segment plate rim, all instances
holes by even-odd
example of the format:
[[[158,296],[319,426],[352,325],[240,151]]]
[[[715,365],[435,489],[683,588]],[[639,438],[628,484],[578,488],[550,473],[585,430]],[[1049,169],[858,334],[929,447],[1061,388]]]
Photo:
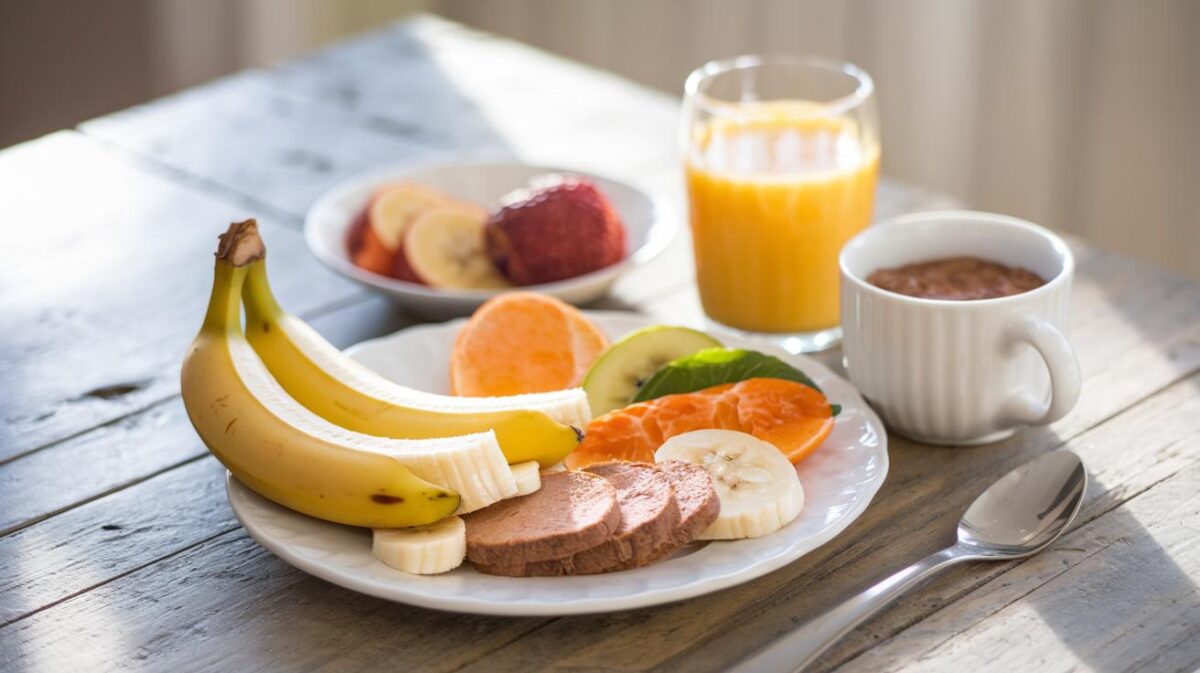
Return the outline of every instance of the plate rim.
[[[616,598],[592,597],[577,599],[569,603],[559,603],[523,598],[500,602],[456,596],[435,596],[397,584],[381,585],[352,571],[304,559],[285,543],[279,542],[262,530],[260,523],[247,516],[241,501],[247,497],[262,499],[226,472],[226,495],[235,516],[246,532],[259,544],[296,569],[355,592],[394,602],[448,612],[497,616],[534,616],[541,617],[607,613],[663,605],[706,595],[753,581],[794,562],[820,548],[841,534],[860,517],[875,499],[887,478],[890,468],[887,433],[880,418],[850,382],[819,361],[803,355],[792,355],[805,365],[821,370],[823,374],[841,380],[855,396],[854,407],[864,415],[866,423],[878,430],[879,444],[876,454],[879,460],[878,477],[869,487],[869,493],[841,516],[836,524],[817,535],[807,538],[809,550],[798,553],[782,553],[746,567],[734,573],[695,577],[691,581],[674,587],[654,589]],[[343,350],[348,354],[374,343],[390,339],[410,330],[446,328],[465,322],[464,317],[448,321],[413,325],[384,336],[363,340]],[[594,311],[583,311],[588,317],[635,319],[644,323],[655,320],[652,316],[628,311]],[[488,578],[520,582],[529,578]],[[708,330],[720,336],[737,337],[717,330]]]

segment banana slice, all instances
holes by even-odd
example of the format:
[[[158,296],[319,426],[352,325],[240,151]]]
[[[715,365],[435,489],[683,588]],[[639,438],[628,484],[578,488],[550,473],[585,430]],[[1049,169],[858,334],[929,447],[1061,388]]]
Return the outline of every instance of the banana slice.
[[[404,240],[403,251],[409,266],[422,281],[431,286],[470,289],[501,288],[511,286],[498,271],[485,250],[484,226],[488,215],[484,210],[455,205],[430,208],[417,217],[409,227]]]
[[[510,466],[517,488],[516,496],[527,495],[536,491],[540,488],[540,465],[536,460],[515,464]]]
[[[427,575],[447,572],[461,565],[466,555],[465,523],[459,516],[450,516],[431,524],[416,527],[393,529],[373,529],[373,553],[381,562],[395,569],[414,574]]]
[[[796,518],[804,505],[804,492],[794,467],[775,446],[745,433],[726,430],[699,430],[678,435],[667,440],[656,452],[655,461],[682,460],[704,466],[710,475],[721,504],[719,518],[697,538],[713,540],[758,537],[779,529]]]
[[[409,183],[399,183],[386,188],[378,193],[371,203],[368,221],[373,233],[383,246],[392,252],[397,251],[400,247],[407,229],[419,213],[438,204],[447,201],[446,197],[426,187]]]

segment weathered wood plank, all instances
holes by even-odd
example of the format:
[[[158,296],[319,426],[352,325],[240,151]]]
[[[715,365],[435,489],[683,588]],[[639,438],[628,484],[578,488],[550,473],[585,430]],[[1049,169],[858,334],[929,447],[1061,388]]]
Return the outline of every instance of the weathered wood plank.
[[[1062,671],[1190,671],[1200,664],[1200,547],[1200,468],[1193,466],[1165,480],[1120,507],[1069,534],[1052,549],[1002,575],[913,628],[849,661],[843,671],[902,671],[935,670],[1009,671],[1016,670]]]
[[[98,669],[223,671],[238,670],[298,671],[332,667],[348,671],[337,660],[339,652],[356,653],[367,669],[401,663],[406,670],[449,671],[478,658],[520,636],[539,622],[531,619],[498,619],[429,611],[366,598],[291,569],[239,531],[221,535],[190,550],[134,572],[0,630],[0,667],[6,670],[51,671],[93,671]],[[61,609],[66,608],[81,621],[70,623]],[[452,647],[442,646],[448,636],[456,642]]]
[[[0,557],[7,561],[0,566],[0,624],[5,624],[132,571],[239,526],[224,498],[224,468],[212,457],[203,457],[137,485],[88,503],[43,523],[0,538]]]
[[[81,124],[81,132],[132,151],[179,173],[180,177],[248,205],[253,211],[272,213],[291,226],[298,226],[309,206],[324,191],[350,176],[378,166],[430,157],[430,149],[398,134],[367,127],[337,110],[266,85],[263,71],[249,71]]]
[[[287,64],[273,72],[269,80],[288,92],[334,105],[349,113],[406,129],[419,129],[420,138],[434,138],[438,148],[460,151],[482,148],[503,148],[530,162],[560,164],[630,179],[675,164],[679,99],[513,41],[500,39],[429,15],[411,20]]]
[[[181,186],[142,168],[122,153],[76,133],[64,132],[5,151],[0,157],[0,218],[7,223],[5,244],[0,249],[0,311],[6,326],[0,337],[0,462],[127,414],[170,396],[177,390],[178,363],[198,325],[208,298],[216,237],[228,223],[257,213]],[[265,219],[262,228],[273,260],[272,275],[281,300],[300,314],[361,295],[363,291],[325,270],[306,250],[297,232]]]
[[[517,43],[487,38],[447,22],[428,17],[405,23],[272,71],[250,71],[82,124],[79,130],[145,156],[191,180],[278,215],[294,225],[303,214],[322,191],[350,176],[381,165],[431,158],[432,151],[509,156],[632,178],[673,164],[678,101],[594,70],[554,58]],[[618,103],[625,114],[610,114]]]

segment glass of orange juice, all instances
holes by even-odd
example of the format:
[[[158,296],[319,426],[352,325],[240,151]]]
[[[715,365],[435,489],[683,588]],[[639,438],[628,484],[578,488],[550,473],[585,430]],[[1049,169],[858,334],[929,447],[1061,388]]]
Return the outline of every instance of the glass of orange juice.
[[[838,256],[843,244],[871,222],[880,156],[879,125],[872,78],[853,65],[809,57],[746,56],[707,63],[687,79],[682,130],[691,227],[698,285],[705,313],[714,322],[737,331],[769,335],[791,352],[811,352],[836,344],[840,338]]]

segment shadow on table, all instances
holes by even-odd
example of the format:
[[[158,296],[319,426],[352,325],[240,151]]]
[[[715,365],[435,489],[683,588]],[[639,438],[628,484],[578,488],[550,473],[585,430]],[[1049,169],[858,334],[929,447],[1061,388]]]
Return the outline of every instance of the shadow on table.
[[[1123,504],[1079,526],[1052,547],[1068,553],[1087,553],[1078,563],[1028,596],[1028,601],[1040,619],[1090,670],[1111,673],[1158,668],[1149,663],[1175,646],[1191,649],[1190,655],[1179,651],[1194,665],[1200,658],[1200,639],[1187,635],[1200,617],[1200,592],[1193,580],[1159,542],[1154,532]],[[1089,473],[1089,503],[1108,492],[1108,487]],[[1182,615],[1191,615],[1191,625],[1177,619]]]

